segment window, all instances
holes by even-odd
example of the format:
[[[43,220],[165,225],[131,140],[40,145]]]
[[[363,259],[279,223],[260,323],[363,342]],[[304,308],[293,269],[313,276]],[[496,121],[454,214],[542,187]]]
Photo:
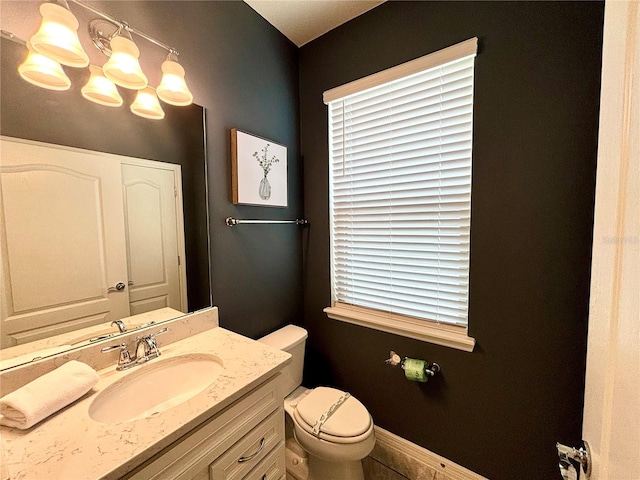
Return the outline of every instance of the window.
[[[474,38],[435,53],[325,92],[324,98],[329,107],[330,197],[332,284],[332,306],[324,310],[332,318],[469,351],[473,349],[475,341],[467,335],[474,63],[478,40]]]

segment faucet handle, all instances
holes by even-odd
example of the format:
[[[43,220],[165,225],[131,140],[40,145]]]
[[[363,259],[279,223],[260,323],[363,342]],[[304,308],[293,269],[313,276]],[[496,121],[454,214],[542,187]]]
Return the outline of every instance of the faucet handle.
[[[127,347],[126,343],[120,343],[122,344],[113,345],[105,347],[102,348],[101,351],[103,353],[118,349],[127,349]]]
[[[101,348],[101,352],[104,353],[118,349],[120,350],[119,358],[116,370],[123,370],[129,368],[136,363],[132,360],[126,343],[122,342],[124,343],[109,346]]]
[[[169,327],[165,327],[160,330],[149,335],[148,337],[153,338],[154,338],[159,335],[165,333],[169,331]]]
[[[170,328],[166,327],[158,331],[148,335],[140,336],[136,336],[136,363],[143,363],[153,358],[158,358],[161,354],[158,349],[157,342],[155,337],[161,334],[168,332]]]
[[[155,339],[155,337],[161,334],[165,333],[169,331],[169,327],[164,327],[164,328],[153,333],[146,335],[135,336],[137,341],[149,339]]]

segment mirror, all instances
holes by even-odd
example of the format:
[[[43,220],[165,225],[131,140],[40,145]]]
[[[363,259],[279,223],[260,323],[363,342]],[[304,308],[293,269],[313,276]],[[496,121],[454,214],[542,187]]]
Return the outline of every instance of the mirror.
[[[124,293],[129,297],[124,308],[114,318],[97,315],[94,319],[67,322],[54,328],[38,321],[28,334],[13,327],[10,336],[3,334],[2,359],[20,356],[29,362],[33,356],[57,353],[67,348],[76,348],[94,341],[112,340],[120,330],[110,321],[124,319],[130,330],[154,322],[166,321],[183,312],[190,312],[211,306],[204,127],[204,110],[201,106],[178,107],[162,104],[167,117],[159,122],[132,115],[126,106],[132,102],[133,92],[121,89],[125,107],[108,108],[88,102],[81,96],[80,89],[88,77],[88,69],[64,68],[72,83],[71,89],[63,92],[50,91],[30,85],[20,78],[16,68],[26,56],[26,46],[2,37],[1,89],[2,105],[0,121],[3,151],[11,144],[36,150],[19,150],[15,156],[39,155],[48,161],[58,162],[57,168],[65,169],[65,158],[74,159],[84,168],[92,162],[117,165],[112,171],[120,186],[120,199],[107,203],[120,203],[121,227],[120,236],[128,242],[119,248],[126,253],[118,260],[124,267],[123,280],[103,280],[101,286],[87,285],[87,295],[106,297]],[[157,292],[144,299],[136,292],[136,279],[153,264],[148,258],[158,242],[144,237],[145,228],[137,228],[133,218],[148,215],[136,208],[144,203],[138,192],[128,189],[127,184],[139,184],[137,176],[148,171],[172,172],[169,176],[177,182],[176,199],[181,188],[181,201],[175,201],[177,216],[184,218],[176,230],[184,233],[183,240],[178,239],[182,283],[177,304],[162,303],[167,295]],[[42,295],[45,289],[65,288],[70,282],[56,282],[55,278],[68,278],[54,268],[72,262],[80,248],[76,245],[71,253],[58,244],[57,261],[23,255],[21,269],[32,274],[31,289],[23,288],[20,294],[24,311],[8,311],[14,304],[6,302],[7,278],[3,277],[2,321],[12,316],[16,325],[21,317],[32,313],[42,301],[31,296]],[[36,218],[33,210],[20,211],[20,183],[5,183],[4,178],[1,203],[4,219]],[[11,257],[6,251],[12,233],[30,231],[18,223],[2,230],[4,272]],[[78,239],[83,233],[68,229],[68,244],[86,245]],[[76,217],[56,221],[78,226],[78,208],[73,208]],[[59,304],[42,313],[51,320],[61,308]],[[86,202],[70,197],[69,201],[81,206]],[[118,228],[103,228],[106,233],[114,233]],[[130,238],[137,232],[140,236],[137,243]],[[42,182],[51,187],[53,183],[50,177]],[[38,224],[48,223],[44,213]],[[56,195],[54,187],[51,195],[58,199],[63,188]],[[78,284],[83,284],[83,276],[78,275]],[[23,157],[22,163],[34,163]]]

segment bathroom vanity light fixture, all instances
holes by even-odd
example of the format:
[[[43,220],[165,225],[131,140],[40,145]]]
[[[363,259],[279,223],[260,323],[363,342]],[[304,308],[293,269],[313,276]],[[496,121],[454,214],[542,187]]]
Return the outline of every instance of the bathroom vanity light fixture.
[[[139,116],[150,119],[164,119],[165,114],[160,105],[155,90],[149,86],[137,92],[135,101],[130,106],[131,112]]]
[[[34,85],[47,89],[59,91],[69,90],[71,82],[63,70],[60,64],[46,56],[34,51],[30,44],[26,43],[29,52],[24,62],[17,68],[23,79]]]
[[[159,97],[166,103],[178,106],[185,106],[192,103],[193,97],[186,84],[185,79],[185,70],[177,61],[177,52],[171,51],[161,67],[163,74],[162,81],[156,90]]]
[[[138,48],[133,41],[121,36],[116,36],[110,40],[111,51],[111,55],[109,59],[102,68],[105,76],[116,84],[129,89],[138,90],[142,90],[148,85],[148,81],[140,66],[138,59],[140,53]]]
[[[129,106],[132,112],[145,118],[160,119],[165,117],[157,98],[168,104],[179,106],[191,105],[193,97],[185,82],[185,70],[177,61],[179,53],[173,48],[113,17],[79,0],[54,1],[40,5],[42,21],[38,30],[29,41],[29,55],[18,70],[23,79],[35,85],[52,90],[67,90],[71,84],[60,64],[77,68],[87,67],[90,59],[79,42],[77,31],[80,24],[69,8],[69,2],[84,8],[100,17],[90,21],[88,27],[89,34],[94,46],[109,58],[102,68],[93,65],[89,67],[91,75],[89,81],[81,90],[83,97],[97,104],[114,107],[121,106],[124,102],[116,86],[138,91],[135,101]],[[149,87],[148,80],[141,67],[138,59],[140,52],[133,40],[132,34],[144,39],[166,50],[169,54],[161,67],[163,75],[159,86],[155,89]]]
[[[116,86],[112,81],[105,77],[101,68],[90,64],[89,68],[91,75],[89,80],[87,83],[81,90],[83,97],[98,104],[113,107],[118,107],[123,104],[123,100],[118,91]]]
[[[89,58],[80,43],[77,32],[79,25],[78,21],[71,11],[61,5],[54,3],[43,3],[39,9],[43,19],[38,30],[29,41],[35,51],[52,59],[61,64],[73,67],[86,67],[89,63]]]

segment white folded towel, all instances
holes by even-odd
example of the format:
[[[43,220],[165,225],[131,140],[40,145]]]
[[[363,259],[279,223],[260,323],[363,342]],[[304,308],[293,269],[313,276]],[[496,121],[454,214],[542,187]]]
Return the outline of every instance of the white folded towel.
[[[66,363],[53,371],[42,376],[22,387],[6,395],[0,399],[0,424],[21,429],[27,429],[64,407],[78,399],[91,389],[98,381],[98,375],[94,369],[84,363],[74,360]]]

